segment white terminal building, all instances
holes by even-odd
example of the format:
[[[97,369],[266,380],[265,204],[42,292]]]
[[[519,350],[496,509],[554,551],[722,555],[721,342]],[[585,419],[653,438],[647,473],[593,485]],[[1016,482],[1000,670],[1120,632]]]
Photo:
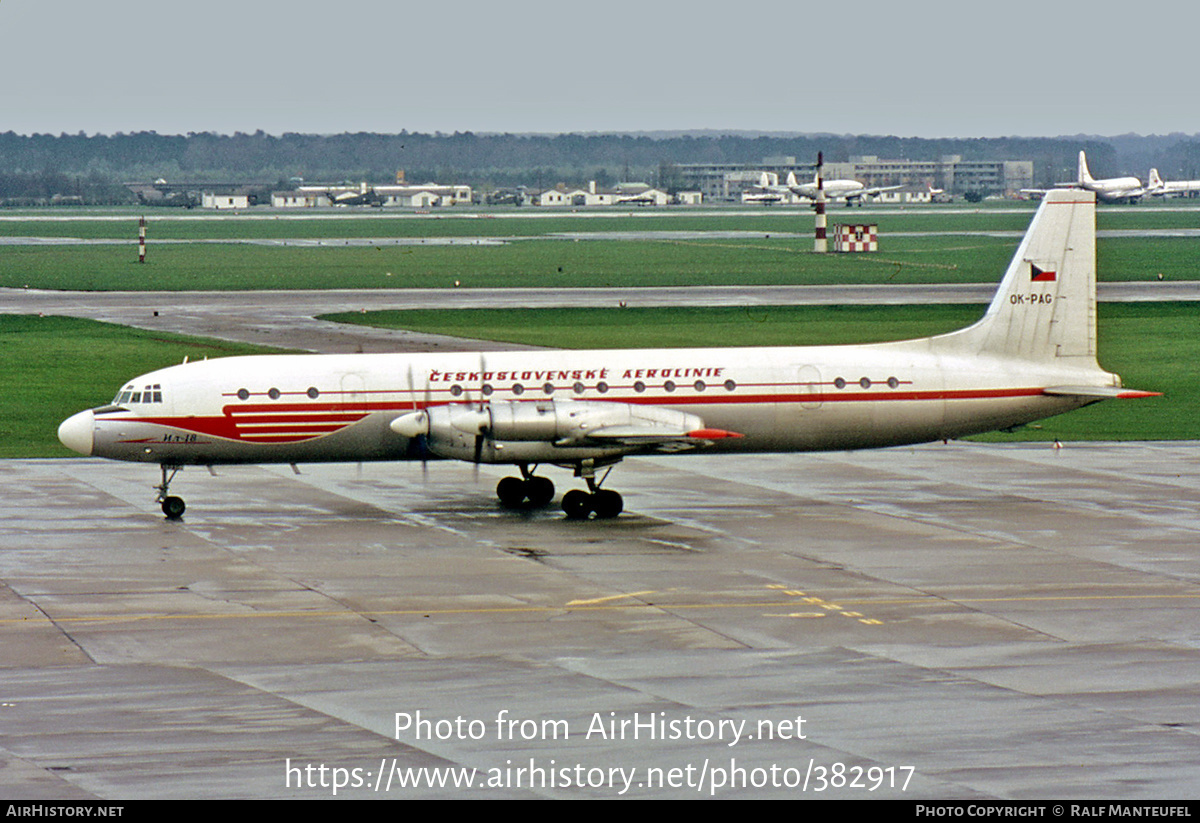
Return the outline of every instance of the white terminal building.
[[[586,187],[570,187],[560,183],[554,188],[542,190],[527,190],[526,195],[531,205],[576,207],[637,205],[642,206],[664,206],[674,202],[672,196],[665,191],[643,183],[620,183],[610,189],[599,188],[595,181],[590,181]]]
[[[890,160],[868,155],[850,157],[849,162],[825,162],[823,172],[825,179],[850,179],[859,181],[867,187],[901,186],[915,191],[933,188],[960,195],[970,191],[1014,197],[1023,189],[1033,188],[1033,162],[1024,160],[967,161],[960,155],[946,155],[935,161]],[[744,194],[759,188],[764,171],[782,182],[793,172],[798,182],[810,182],[815,174],[815,163],[798,163],[795,157],[766,157],[760,163],[690,164],[663,164],[659,177],[674,187],[700,190],[707,201],[741,202]]]

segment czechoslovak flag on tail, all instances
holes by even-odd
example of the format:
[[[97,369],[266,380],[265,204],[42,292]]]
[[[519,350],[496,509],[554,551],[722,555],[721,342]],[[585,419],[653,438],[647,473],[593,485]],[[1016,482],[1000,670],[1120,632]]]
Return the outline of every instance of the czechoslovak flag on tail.
[[[1051,282],[1056,281],[1056,271],[1043,269],[1030,261],[1031,271],[1031,281],[1036,282]]]

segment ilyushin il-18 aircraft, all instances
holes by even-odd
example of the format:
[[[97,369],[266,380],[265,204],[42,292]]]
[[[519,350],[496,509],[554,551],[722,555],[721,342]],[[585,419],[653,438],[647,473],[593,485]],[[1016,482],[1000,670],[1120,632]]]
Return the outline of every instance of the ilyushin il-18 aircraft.
[[[964,329],[928,338],[868,345],[428,354],[274,355],[223,358],[175,365],[135,378],[121,388],[110,404],[76,414],[60,424],[62,443],[81,454],[160,465],[159,503],[168,518],[181,517],[185,502],[167,492],[170,481],[184,465],[447,459],[516,466],[520,475],[503,478],[496,489],[501,504],[513,508],[547,507],[555,495],[553,482],[536,471],[546,465],[568,468],[587,485],[564,494],[561,507],[573,519],[616,517],[623,509],[622,495],[602,485],[617,462],[634,455],[695,453],[734,454],[875,448],[947,439],[1015,426],[1110,398],[1146,397],[1153,393],[1122,389],[1121,378],[1100,368],[1096,358],[1095,195],[1091,191],[1059,190],[1046,194],[983,319]]]

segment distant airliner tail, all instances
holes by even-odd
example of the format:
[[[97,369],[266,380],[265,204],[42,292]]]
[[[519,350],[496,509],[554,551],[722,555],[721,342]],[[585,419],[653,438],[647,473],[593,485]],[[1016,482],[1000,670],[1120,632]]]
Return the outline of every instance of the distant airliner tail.
[[[1094,182],[1087,165],[1085,152],[1081,150],[1079,154],[1077,181],[1077,185],[1082,186],[1089,185]]]

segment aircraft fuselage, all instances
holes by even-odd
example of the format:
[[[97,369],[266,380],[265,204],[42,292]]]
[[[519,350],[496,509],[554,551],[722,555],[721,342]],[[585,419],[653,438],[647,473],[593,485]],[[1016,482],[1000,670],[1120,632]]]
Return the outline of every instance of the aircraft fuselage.
[[[1033,376],[1018,363],[930,351],[929,340],[863,346],[585,351],[530,351],[487,354],[292,355],[224,358],[169,367],[134,379],[109,406],[75,415],[63,428],[91,432],[91,454],[117,459],[182,465],[251,462],[294,462],[421,458],[429,455],[388,426],[399,416],[427,407],[514,403],[599,403],[668,408],[700,417],[704,426],[743,435],[707,443],[709,449],[746,452],[868,448],[956,437],[1010,426],[1081,406],[1080,399],[1043,395],[1043,386],[1084,380],[1070,370]],[[587,452],[626,454],[629,450],[539,442],[538,447],[502,442],[481,454],[481,462],[517,462],[522,447],[529,462],[571,462]]]

